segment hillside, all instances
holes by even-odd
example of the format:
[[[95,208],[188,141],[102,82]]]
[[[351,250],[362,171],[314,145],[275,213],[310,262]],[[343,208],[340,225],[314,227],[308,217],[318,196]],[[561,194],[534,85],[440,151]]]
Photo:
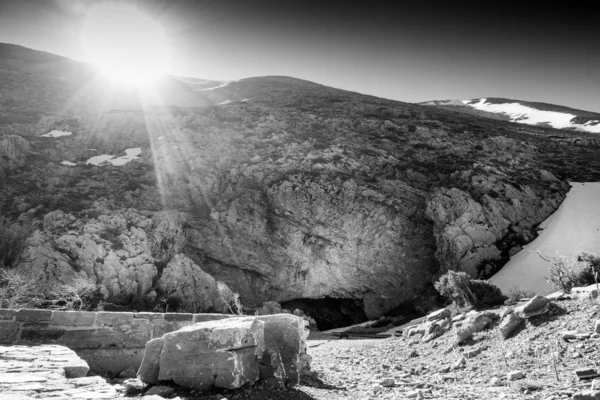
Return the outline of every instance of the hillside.
[[[126,305],[171,296],[159,282],[183,264],[194,277],[202,271],[240,294],[243,304],[253,308],[268,300],[281,301],[284,307],[305,309],[323,329],[387,315],[426,311],[436,297],[430,282],[447,268],[463,269],[473,276],[487,277],[500,268],[522,246],[537,237],[536,227],[559,207],[568,189],[567,181],[593,181],[600,178],[599,139],[588,133],[524,125],[353,93],[289,77],[255,77],[232,82],[212,82],[199,79],[165,77],[154,90],[145,92],[101,82],[89,65],[11,45],[0,45],[0,109],[0,213],[39,227],[29,243],[28,256],[18,268],[44,283],[68,282],[78,276],[99,285],[107,301]],[[178,253],[191,262],[170,264]],[[198,296],[199,286],[187,288],[190,297]]]
[[[467,113],[472,115],[510,121],[523,124],[583,132],[600,133],[600,114],[552,104],[514,100],[502,98],[480,98],[482,99],[459,100],[437,100],[418,103],[427,106],[432,106]]]

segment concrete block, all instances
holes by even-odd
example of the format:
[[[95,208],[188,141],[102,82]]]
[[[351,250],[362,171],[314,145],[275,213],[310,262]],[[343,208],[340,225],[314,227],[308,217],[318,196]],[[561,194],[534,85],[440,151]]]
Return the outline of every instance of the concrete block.
[[[17,311],[15,318],[16,321],[25,322],[41,322],[45,321],[47,322],[51,320],[53,311],[51,310],[29,309],[22,309]]]
[[[86,326],[90,327],[94,325],[94,322],[96,318],[96,312],[72,311],[55,311],[52,317],[51,325],[70,326]]]

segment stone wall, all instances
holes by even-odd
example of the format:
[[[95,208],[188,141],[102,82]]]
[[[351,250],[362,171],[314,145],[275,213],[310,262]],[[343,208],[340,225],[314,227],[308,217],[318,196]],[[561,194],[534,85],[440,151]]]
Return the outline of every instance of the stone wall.
[[[149,340],[160,337],[164,334],[198,322],[234,317],[233,315],[219,314],[206,314],[110,312],[55,311],[49,310],[29,309],[13,310],[0,308],[0,345],[20,345],[53,344],[63,345],[73,350],[88,363],[92,372],[115,375],[129,368],[138,369],[143,358],[145,345]]]

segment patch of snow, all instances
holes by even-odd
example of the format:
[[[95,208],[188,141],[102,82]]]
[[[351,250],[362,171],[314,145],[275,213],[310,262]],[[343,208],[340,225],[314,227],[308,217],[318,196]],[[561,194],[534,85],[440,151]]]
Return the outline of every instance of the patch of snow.
[[[538,294],[546,294],[555,290],[544,278],[549,275],[549,263],[538,256],[537,251],[548,257],[561,256],[571,257],[574,253],[583,251],[591,253],[600,254],[600,197],[600,182],[589,182],[587,183],[571,183],[572,188],[568,193],[566,198],[557,210],[539,226],[544,229],[534,241],[525,246],[523,250],[513,256],[510,260],[498,273],[491,277],[489,281],[497,286],[505,292],[516,286],[533,291]]]
[[[252,99],[253,98],[245,98],[247,99],[242,99],[241,102],[246,102]]]
[[[54,138],[59,137],[72,135],[72,132],[62,131],[56,130],[52,130],[52,131],[43,135],[40,136],[43,137],[50,137]]]
[[[194,91],[208,91],[217,89],[225,87],[231,83],[232,82],[224,82],[226,83],[222,83],[221,85],[209,88],[197,89]]]
[[[217,104],[218,105],[223,105],[228,104],[233,102],[234,101],[227,99],[229,100],[226,100]]]
[[[70,166],[76,166],[76,163],[70,162],[65,160],[60,163],[61,165]]]
[[[508,103],[496,104],[487,102],[487,98],[482,98],[478,101],[472,100],[462,100],[463,104],[482,111],[493,113],[498,113],[507,115],[513,123],[514,122],[531,125],[542,125],[546,124],[554,128],[561,129],[570,128],[582,131],[600,133],[600,126],[597,121],[589,121],[584,124],[577,124],[572,122],[576,115],[561,112],[540,110],[517,103]]]
[[[130,161],[138,158],[142,151],[141,148],[129,148],[125,150],[126,156],[117,157],[110,155],[101,155],[92,157],[86,161],[86,164],[91,164],[96,166],[101,165],[105,163],[109,163],[116,166],[122,166]]]

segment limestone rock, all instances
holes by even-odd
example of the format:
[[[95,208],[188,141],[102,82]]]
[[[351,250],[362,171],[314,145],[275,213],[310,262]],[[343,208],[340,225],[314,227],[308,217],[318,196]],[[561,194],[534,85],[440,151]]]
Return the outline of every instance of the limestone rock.
[[[173,257],[164,270],[162,275],[157,284],[158,289],[166,298],[176,298],[184,311],[189,312],[211,312],[224,313],[228,312],[227,302],[220,296],[227,291],[223,288],[223,282],[219,285],[215,279],[204,271],[185,255],[178,254]]]
[[[450,317],[450,311],[447,309],[443,308],[443,309],[438,310],[431,313],[426,317],[427,321],[433,321],[443,319]]]
[[[185,230],[184,226],[186,222],[186,218],[183,214],[176,211],[162,211],[155,214],[152,218],[152,234],[150,238],[150,244],[152,256],[159,261],[166,262],[170,260],[172,256],[180,252],[186,241]]]
[[[499,327],[501,334],[504,339],[507,339],[514,331],[525,319],[515,313],[508,313],[501,321]]]
[[[546,297],[540,295],[536,295],[523,305],[515,308],[514,313],[525,319],[548,312],[549,308],[550,302]]]
[[[522,379],[525,377],[525,373],[523,371],[519,370],[515,370],[510,372],[507,374],[507,380],[509,381]]]
[[[164,335],[147,343],[142,364],[138,372],[139,379],[148,384],[156,384],[164,380],[171,380],[179,386],[204,391],[216,388],[236,389],[245,384],[252,384],[259,379],[259,362],[262,358],[265,348],[264,331],[265,323],[255,318],[232,318],[223,320],[198,323]]]
[[[585,390],[572,394],[574,395],[570,398],[573,400],[600,400],[600,391],[596,390]]]
[[[584,287],[576,287],[572,288],[570,294],[572,298],[578,299],[582,301],[592,301],[598,298],[598,290],[595,284]]]
[[[491,324],[492,320],[489,316],[484,313],[475,313],[466,319],[455,326],[456,342],[460,343],[472,337],[474,333],[479,332],[486,328]]]

